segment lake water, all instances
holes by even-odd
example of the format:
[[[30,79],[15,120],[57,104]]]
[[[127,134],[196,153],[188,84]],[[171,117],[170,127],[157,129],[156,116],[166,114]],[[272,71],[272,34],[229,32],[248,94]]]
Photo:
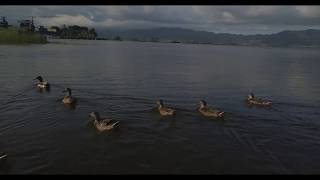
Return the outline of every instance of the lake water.
[[[320,49],[260,48],[246,47],[179,44],[73,40],[64,40],[44,45],[10,46],[0,45],[0,150],[8,153],[7,161],[1,162],[0,174],[63,174],[67,173],[86,174],[246,174],[303,174],[320,173],[320,79]],[[98,111],[104,117],[110,117],[120,121],[120,129],[111,132],[101,133],[96,131],[88,115],[93,111]],[[196,110],[200,99],[205,99],[210,106],[218,107],[227,113],[223,121],[202,117]],[[261,108],[249,107],[243,102],[249,92],[255,92],[256,96],[274,101],[272,108]],[[157,99],[163,99],[164,103],[177,109],[177,116],[166,118],[160,116],[155,107]],[[63,105],[61,100],[64,95],[61,91],[66,87],[71,88],[79,101],[76,107],[72,109]],[[51,90],[47,92],[37,92],[34,78],[41,74],[51,85]]]

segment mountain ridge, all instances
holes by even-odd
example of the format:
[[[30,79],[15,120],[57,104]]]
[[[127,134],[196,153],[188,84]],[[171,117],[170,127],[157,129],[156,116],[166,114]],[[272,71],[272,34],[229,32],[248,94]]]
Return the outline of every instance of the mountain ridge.
[[[161,42],[170,42],[193,43],[201,43],[219,45],[231,45],[254,46],[285,46],[283,47],[299,46],[320,47],[320,30],[315,29],[297,30],[285,30],[277,33],[269,34],[254,34],[246,35],[242,34],[220,33],[210,32],[181,28],[159,27],[161,28],[145,29],[119,30],[100,30],[99,35],[106,38],[111,39],[117,36],[124,40],[148,41]]]

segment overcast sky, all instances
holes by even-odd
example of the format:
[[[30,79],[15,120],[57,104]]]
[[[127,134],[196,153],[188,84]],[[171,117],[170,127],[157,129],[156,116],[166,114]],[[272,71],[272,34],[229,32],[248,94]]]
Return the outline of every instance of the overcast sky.
[[[320,6],[80,6],[0,6],[0,16],[6,16],[10,24],[16,24],[18,19],[25,19],[29,16],[37,16],[34,21],[39,25],[60,25],[64,24],[69,25],[83,25],[92,27],[96,27],[136,29],[160,27],[179,27],[221,33],[221,32],[243,34],[261,34],[278,32],[284,30],[298,30],[311,28],[320,29]],[[42,16],[53,16],[51,17],[40,17]]]

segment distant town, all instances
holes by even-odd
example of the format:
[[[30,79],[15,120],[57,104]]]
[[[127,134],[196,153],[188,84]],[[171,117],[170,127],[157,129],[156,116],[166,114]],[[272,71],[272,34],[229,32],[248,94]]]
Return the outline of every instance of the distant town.
[[[35,16],[31,16],[31,19],[25,20],[19,20],[18,22],[19,24],[17,28],[19,32],[32,32],[41,34],[50,38],[67,39],[85,39],[92,40],[97,38],[97,34],[94,28],[90,28],[83,26],[74,25],[68,26],[64,25],[60,26],[61,27],[55,26],[45,27],[41,25],[38,27],[35,26],[33,18]],[[6,19],[6,17],[2,17],[0,21],[0,28],[6,28],[15,27],[12,25],[10,25]]]

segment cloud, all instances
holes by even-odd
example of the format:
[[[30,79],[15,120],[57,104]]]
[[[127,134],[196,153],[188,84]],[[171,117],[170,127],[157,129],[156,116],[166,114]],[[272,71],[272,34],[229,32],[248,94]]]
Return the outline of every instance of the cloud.
[[[98,27],[117,28],[148,28],[164,26],[173,27],[181,27],[199,30],[222,32],[243,33],[243,34],[254,33],[269,33],[287,29],[319,28],[320,24],[320,6],[0,6],[0,11],[2,15],[8,16],[8,20],[14,22],[18,19],[24,19],[31,15],[36,16],[35,23],[46,25],[60,25],[64,24],[69,25],[74,24]],[[44,18],[40,16],[55,16],[53,17]]]
[[[235,17],[229,12],[224,11],[223,13],[222,11],[222,16],[224,21],[229,23],[230,21],[231,23],[237,21]]]
[[[320,10],[319,6],[298,6],[294,8],[296,8],[296,9],[302,17],[309,18],[319,18],[320,16]]]
[[[45,26],[50,26],[54,25],[55,26],[59,26],[65,24],[74,24],[82,26],[91,26],[95,24],[91,19],[82,15],[73,15],[57,14],[56,17],[49,18],[41,18],[41,17],[37,19],[38,23]]]

